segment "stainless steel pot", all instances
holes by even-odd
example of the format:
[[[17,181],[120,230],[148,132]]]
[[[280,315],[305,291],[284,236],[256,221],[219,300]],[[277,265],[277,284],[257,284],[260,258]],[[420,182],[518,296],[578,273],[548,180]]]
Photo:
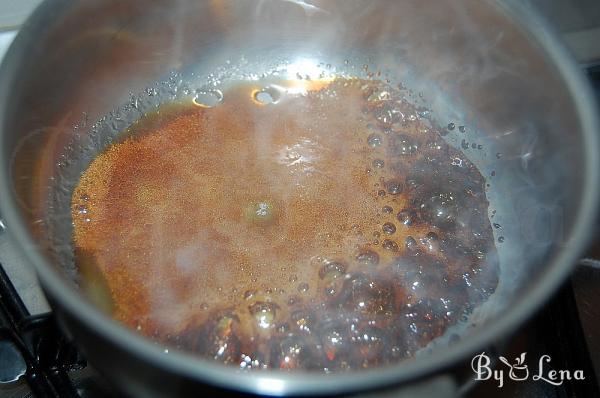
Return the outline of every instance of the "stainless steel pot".
[[[75,338],[92,364],[124,391],[135,396],[197,395],[198,391],[235,391],[251,394],[292,395],[353,394],[392,388],[443,373],[449,367],[509,333],[537,309],[565,278],[591,234],[598,201],[599,140],[593,99],[575,64],[543,23],[516,1],[468,0],[456,2],[326,0],[194,1],[91,0],[83,2],[59,0],[45,2],[24,26],[5,58],[0,75],[0,126],[1,130],[0,207],[10,233],[35,267],[51,304],[69,333]],[[441,342],[414,360],[391,367],[337,375],[268,372],[244,373],[176,352],[165,355],[163,349],[125,329],[92,305],[71,280],[69,196],[77,177],[93,157],[137,114],[139,93],[154,90],[156,81],[163,81],[172,94],[213,74],[221,79],[249,78],[280,68],[311,74],[320,65],[333,64],[340,73],[358,74],[364,62],[425,95],[439,120],[452,120],[471,126],[465,138],[483,145],[484,150],[467,154],[485,176],[495,172],[487,195],[506,241],[498,247],[502,270],[497,291],[473,316],[474,324],[459,342],[449,346]],[[435,385],[451,392],[452,380],[437,376]],[[459,148],[460,137],[452,133],[445,138]]]

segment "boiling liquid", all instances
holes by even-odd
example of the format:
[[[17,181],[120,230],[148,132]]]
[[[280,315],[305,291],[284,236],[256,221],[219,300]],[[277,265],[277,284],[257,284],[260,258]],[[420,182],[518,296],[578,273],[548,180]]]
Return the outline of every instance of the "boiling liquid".
[[[125,137],[96,158],[82,176],[73,196],[74,243],[82,275],[107,296],[114,317],[145,335],[174,346],[242,368],[300,368],[330,371],[368,367],[396,362],[413,354],[493,292],[497,283],[496,254],[487,211],[483,177],[464,155],[446,144],[434,122],[424,119],[422,110],[403,99],[401,92],[379,81],[340,78],[330,82],[282,81],[275,84],[238,83],[224,92],[198,94],[188,102],[167,105],[132,126]]]

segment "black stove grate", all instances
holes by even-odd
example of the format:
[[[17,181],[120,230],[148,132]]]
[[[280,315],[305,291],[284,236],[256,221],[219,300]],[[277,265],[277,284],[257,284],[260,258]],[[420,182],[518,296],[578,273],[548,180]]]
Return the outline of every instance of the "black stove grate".
[[[35,397],[44,398],[73,398],[80,397],[69,376],[69,372],[82,369],[86,366],[86,361],[72,344],[64,338],[57,327],[51,313],[31,316],[12,284],[0,263],[0,349],[2,360],[0,367],[0,382],[8,383],[15,382],[23,376]]]

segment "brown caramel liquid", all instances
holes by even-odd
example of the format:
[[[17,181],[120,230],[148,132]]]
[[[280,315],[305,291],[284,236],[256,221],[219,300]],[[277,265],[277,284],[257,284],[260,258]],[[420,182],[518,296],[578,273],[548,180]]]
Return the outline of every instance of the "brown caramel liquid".
[[[225,92],[221,103],[209,108],[190,103],[167,105],[132,126],[127,137],[100,154],[85,171],[73,195],[74,242],[85,286],[102,286],[115,318],[151,338],[242,368],[354,369],[390,363],[409,357],[492,293],[497,283],[497,259],[487,211],[483,177],[464,155],[446,144],[435,125],[421,117],[418,109],[403,98],[401,92],[375,80],[337,79],[331,82],[283,82],[264,99],[259,85],[241,82]]]

